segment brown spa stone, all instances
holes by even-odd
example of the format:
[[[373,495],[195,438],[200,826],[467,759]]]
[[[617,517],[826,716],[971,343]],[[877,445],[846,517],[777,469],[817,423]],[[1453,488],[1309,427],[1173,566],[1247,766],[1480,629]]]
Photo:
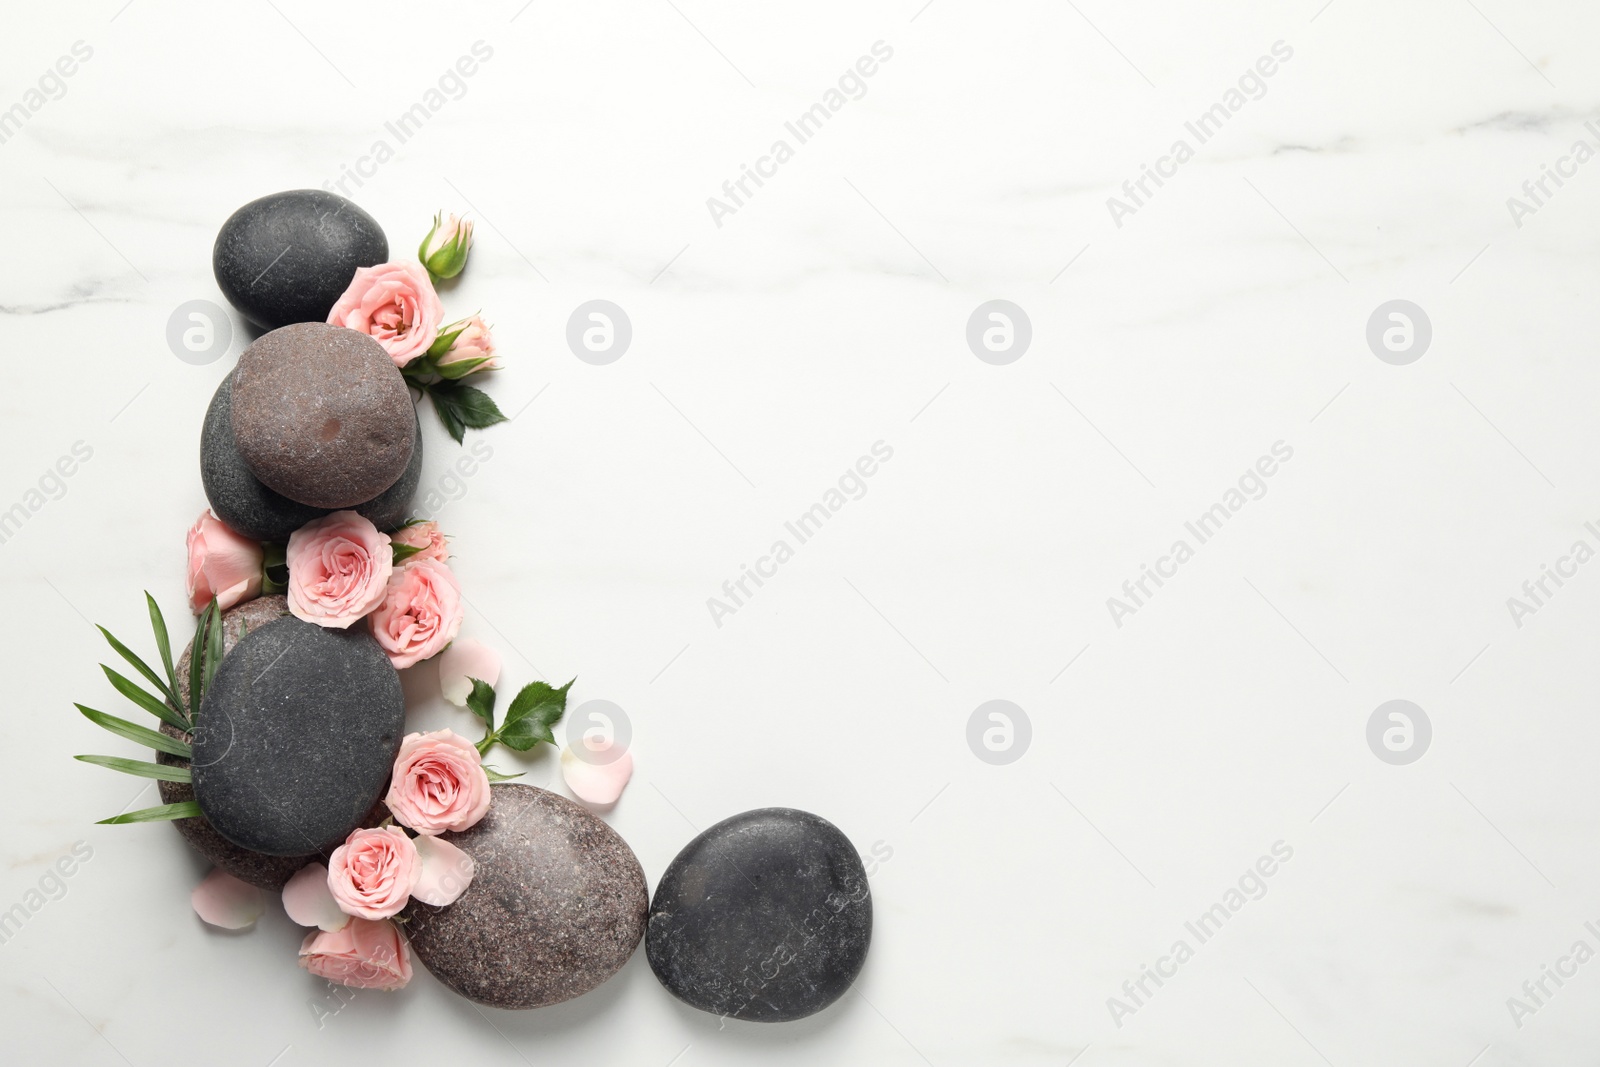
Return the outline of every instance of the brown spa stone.
[[[345,508],[372,500],[400,480],[411,459],[416,439],[416,418],[406,381],[380,344],[367,334],[323,323],[307,322],[282,327],[260,337],[241,354],[232,378],[230,412],[236,447],[255,477],[270,489],[298,503],[320,508]]]
[[[438,908],[413,901],[404,912],[404,929],[417,958],[448,988],[480,1004],[509,1009],[535,1008],[565,1001],[596,988],[621,968],[641,941],[649,895],[642,868],[626,842],[602,820],[566,798],[526,784],[494,785],[491,806],[485,818],[470,830],[441,837],[472,855],[477,868],[469,888],[454,904]]]

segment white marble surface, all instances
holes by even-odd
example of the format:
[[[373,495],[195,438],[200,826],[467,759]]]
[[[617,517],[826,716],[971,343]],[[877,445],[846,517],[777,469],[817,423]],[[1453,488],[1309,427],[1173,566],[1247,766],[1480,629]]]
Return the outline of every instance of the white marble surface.
[[[1600,161],[1584,165],[1518,227],[1505,202],[1566,154],[1600,100],[1599,13],[1577,2],[1301,0],[1291,3],[822,3],[767,10],[708,0],[455,5],[97,2],[16,8],[0,43],[0,104],[31,112],[0,148],[0,317],[6,373],[0,506],[41,504],[0,547],[6,603],[8,805],[0,909],[23,901],[77,841],[94,854],[0,949],[3,1058],[26,1064],[581,1063],[690,1067],[742,1064],[1530,1064],[1583,1062],[1600,1039],[1600,961],[1585,964],[1518,1026],[1506,1003],[1600,921],[1598,562],[1584,566],[1518,627],[1506,602],[1600,520],[1595,409]],[[69,759],[109,744],[70,705],[110,703],[92,620],[138,634],[141,587],[181,614],[183,532],[203,505],[194,454],[204,404],[234,356],[194,367],[168,351],[165,323],[183,301],[218,298],[208,260],[217,225],[246,199],[338,178],[478,40],[494,54],[354,195],[407,251],[438,207],[476,211],[481,240],[450,308],[486,311],[509,365],[489,387],[517,420],[476,437],[494,452],[438,514],[455,539],[474,632],[506,651],[509,682],[578,675],[574,698],[615,700],[632,718],[639,773],[609,820],[634,846],[652,883],[697,828],[756,805],[804,806],[892,856],[875,871],[876,939],[858,994],[792,1027],[722,1026],[667,996],[641,956],[595,994],[537,1013],[478,1012],[422,974],[403,994],[334,1001],[292,961],[299,934],[276,907],[253,933],[228,937],[201,926],[186,899],[203,866],[167,828],[93,826],[131,801],[134,783]],[[894,458],[735,615],[714,626],[706,602],[880,439]],[[1120,628],[1105,603],[1280,440],[1294,456]],[[894,56],[720,228],[705,205],[880,40]],[[1293,56],[1119,229],[1105,204],[1281,40]],[[566,349],[566,317],[596,297],[626,308],[635,340],[617,363],[591,367]],[[1367,749],[1368,715],[1395,697],[1425,708],[1435,736],[1420,762],[1390,767]],[[972,309],[996,297],[1026,309],[1033,345],[1010,366],[980,363],[963,337]],[[1381,363],[1364,340],[1372,310],[1399,297],[1427,310],[1434,341],[1414,364]],[[1000,697],[1027,710],[1033,740],[1018,762],[989,766],[965,742],[972,709]],[[1185,930],[1279,840],[1293,857],[1203,946]],[[1196,951],[1135,1013],[1115,1021],[1106,1002],[1183,937]],[[422,667],[408,683],[417,724],[462,726]],[[79,40],[93,50],[54,100],[26,93]],[[458,452],[429,419],[426,486],[443,486]],[[40,478],[80,440],[93,456],[60,484]],[[549,752],[527,761],[533,783],[560,785]]]

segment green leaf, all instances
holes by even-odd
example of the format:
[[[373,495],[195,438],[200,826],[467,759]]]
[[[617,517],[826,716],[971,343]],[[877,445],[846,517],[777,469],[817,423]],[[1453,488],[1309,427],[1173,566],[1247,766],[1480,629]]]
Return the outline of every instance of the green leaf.
[[[178,687],[168,631],[162,612],[153,597],[146,591],[147,603],[154,635],[168,683],[165,693],[176,710],[182,710],[177,695]]]
[[[177,699],[165,682],[139,657],[102,626],[96,626],[100,631],[112,648],[128,663],[175,704]]]
[[[460,443],[465,428],[483,428],[508,420],[487,394],[476,388],[457,381],[443,381],[430,386],[428,390],[433,399],[435,408],[453,437]]]
[[[564,715],[567,693],[573,683],[569,682],[557,690],[542,682],[529,683],[515,697],[506,711],[504,724],[497,733],[497,739],[503,744],[518,751],[528,751],[540,742],[555,744],[551,727]]]
[[[489,766],[484,765],[482,769],[491,784],[515,780],[523,776],[522,772],[515,774],[504,774]]]
[[[192,781],[191,772],[188,767],[168,766],[156,763],[102,755],[79,755],[74,758],[83,762],[141,777],[172,782],[188,783]]]
[[[120,693],[132,702],[162,721],[180,729],[187,729],[188,723],[164,702],[102,663],[102,669],[113,686]]]
[[[214,598],[208,611],[208,643],[204,674],[204,687],[209,688],[224,656],[224,626],[218,601]]]
[[[488,731],[492,732],[494,728],[496,693],[493,687],[477,678],[471,678],[472,689],[467,698],[467,708],[484,722]]]
[[[205,633],[210,613],[209,608],[197,618],[195,635],[191,643],[188,702],[188,711],[191,722],[197,718],[204,683],[203,672],[206,644]]]
[[[75,704],[82,714],[92,722],[117,735],[152,749],[187,759],[192,757],[192,748],[188,743],[142,726],[80,704]]]
[[[494,356],[468,358],[437,365],[437,372],[444,380],[456,380],[466,377],[484,365],[491,362]]]
[[[174,820],[200,816],[201,812],[198,803],[193,800],[143,809],[110,818],[99,820],[99,824],[127,824]]]
[[[396,543],[392,545],[393,557],[393,563],[397,565],[424,550],[422,546],[415,546]]]

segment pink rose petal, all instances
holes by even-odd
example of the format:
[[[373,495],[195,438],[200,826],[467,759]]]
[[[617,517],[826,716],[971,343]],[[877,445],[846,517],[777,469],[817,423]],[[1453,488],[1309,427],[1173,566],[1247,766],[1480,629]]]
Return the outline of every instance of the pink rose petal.
[[[440,656],[439,668],[440,686],[444,698],[455,706],[464,707],[472,688],[471,679],[476,677],[492,687],[497,684],[502,664],[500,655],[491,647],[471,638],[458,638]]]
[[[320,863],[313,863],[304,867],[291,877],[283,888],[283,905],[290,919],[303,926],[314,926],[329,932],[340,930],[350,921],[350,916],[342,911],[329,888],[327,867]]]
[[[475,870],[475,864],[471,856],[456,846],[436,836],[416,838],[414,842],[421,865],[420,877],[411,894],[413,898],[434,906],[446,906],[457,900],[470,884]]]
[[[563,750],[560,761],[563,778],[570,790],[581,800],[594,805],[608,805],[616,802],[634,772],[631,752],[623,751],[614,758],[610,756],[611,742],[596,742],[587,746],[587,752],[582,756],[570,748]],[[609,759],[609,762],[591,762],[592,758]]]
[[[220,869],[214,869],[191,893],[191,903],[198,916],[208,924],[231,930],[251,928],[264,911],[264,895],[260,889],[250,885]]]

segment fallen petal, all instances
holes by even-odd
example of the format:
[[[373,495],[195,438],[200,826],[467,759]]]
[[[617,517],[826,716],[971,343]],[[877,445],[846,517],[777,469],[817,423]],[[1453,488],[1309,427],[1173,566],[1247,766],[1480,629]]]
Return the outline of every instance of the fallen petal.
[[[439,674],[441,691],[447,702],[463,708],[472,689],[471,679],[476,678],[493,687],[498,683],[501,667],[501,657],[493,648],[471,638],[458,638],[440,655]]]
[[[609,805],[617,800],[631,777],[633,766],[632,753],[625,750],[614,756],[611,742],[597,742],[586,746],[582,755],[571,748],[563,750],[560,760],[562,775],[568,787],[579,799],[594,805]]]
[[[191,903],[198,916],[207,923],[224,929],[237,930],[251,927],[264,912],[264,893],[258,888],[250,885],[220,869],[214,869],[191,893]]]
[[[459,898],[471,882],[475,869],[475,864],[471,856],[456,846],[438,836],[420,836],[414,840],[421,866],[421,874],[410,896],[427,904],[438,906],[449,905]]]
[[[290,878],[283,888],[283,905],[290,919],[303,926],[314,926],[324,931],[339,931],[350,921],[350,916],[340,909],[328,885],[328,872],[326,867],[318,862],[305,866]]]

